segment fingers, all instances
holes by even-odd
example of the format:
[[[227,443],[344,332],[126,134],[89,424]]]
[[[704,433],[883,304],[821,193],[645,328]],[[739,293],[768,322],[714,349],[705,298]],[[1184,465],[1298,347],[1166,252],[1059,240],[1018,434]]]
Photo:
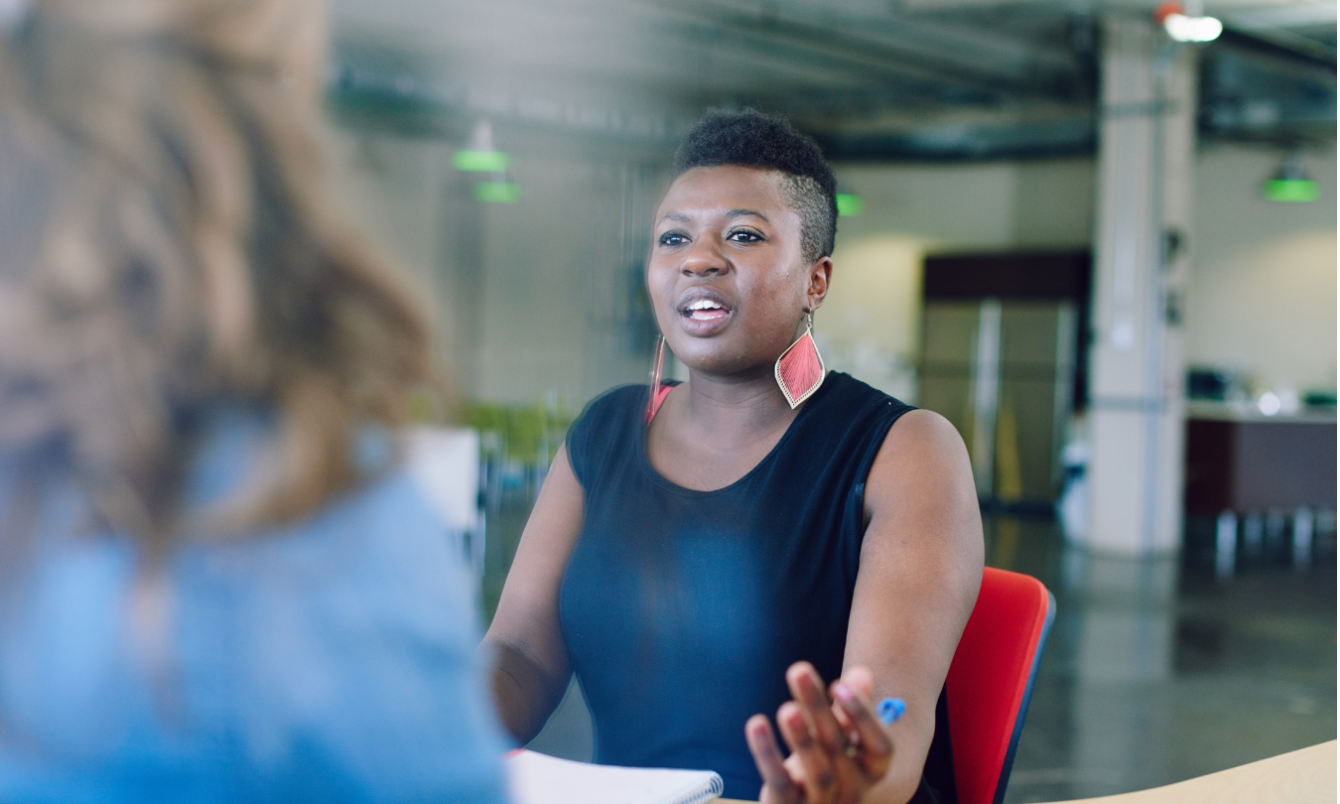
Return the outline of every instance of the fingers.
[[[882,723],[878,720],[872,707],[853,690],[845,678],[832,686],[836,707],[842,711],[851,728],[858,737],[863,750],[858,755],[866,773],[875,778],[882,777],[891,763],[893,754],[893,743]]]
[[[829,686],[828,695],[831,702],[831,709],[835,718],[846,737],[849,746],[860,747],[860,736],[846,711],[839,703],[836,696],[836,686],[842,681],[836,680]]]
[[[846,670],[841,678],[833,682],[829,689],[829,698],[833,702],[832,707],[835,717],[852,744],[860,745],[860,735],[844,709],[838,702],[835,692],[836,684],[843,683],[867,706],[873,708],[873,678],[869,669],[863,666],[854,666]]]
[[[814,735],[800,705],[789,700],[778,709],[777,718],[779,730],[792,752],[790,760],[799,766],[799,783],[803,788],[806,802],[823,802],[831,800],[838,783],[838,778],[830,754]]]
[[[855,746],[859,744],[859,738],[854,738],[854,731],[846,727],[836,716],[834,703],[830,698],[818,673],[808,662],[798,662],[789,668],[787,674],[788,685],[800,708],[810,735],[814,737],[823,756],[823,766],[832,778],[831,784],[822,777],[816,780],[826,784],[826,794],[839,796],[848,791],[864,789],[869,782],[863,778],[865,766],[855,761]]]
[[[762,715],[755,715],[747,721],[745,728],[747,742],[763,781],[763,788],[760,793],[760,804],[792,804],[800,801],[802,790],[792,779],[787,770],[767,718]]]
[[[763,802],[785,804],[855,800],[889,771],[894,751],[892,739],[871,705],[873,679],[868,669],[856,666],[825,690],[822,679],[809,663],[799,661],[787,670],[786,681],[794,699],[783,704],[776,713],[777,728],[792,754],[784,760],[766,718],[758,714],[745,725],[748,743],[765,784],[759,798]]]
[[[845,730],[834,716],[832,703],[825,691],[823,682],[815,669],[807,662],[797,662],[788,669],[786,679],[793,697],[801,706],[805,720],[825,751],[832,754],[845,753],[849,743]]]
[[[863,666],[857,665],[846,670],[843,674],[841,680],[869,704],[873,701],[873,677],[869,669]]]

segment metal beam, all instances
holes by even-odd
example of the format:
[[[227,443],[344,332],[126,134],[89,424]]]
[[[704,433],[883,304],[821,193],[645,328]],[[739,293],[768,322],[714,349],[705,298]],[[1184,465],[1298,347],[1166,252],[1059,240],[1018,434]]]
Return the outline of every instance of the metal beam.
[[[886,81],[913,82],[917,94],[934,98],[950,87],[957,88],[980,102],[1000,102],[1010,97],[1029,98],[1055,97],[1056,87],[1051,82],[1023,81],[1003,76],[998,72],[970,69],[959,62],[918,52],[910,52],[907,47],[886,37],[852,29],[841,29],[775,13],[762,13],[713,2],[681,2],[673,6],[676,10],[720,26],[737,38],[751,40],[773,48],[783,46],[795,54],[804,53],[870,76],[871,71]]]
[[[1328,73],[1332,76],[1337,75],[1337,61],[1335,51],[1319,43],[1314,43],[1315,48],[1298,41],[1311,42],[1303,37],[1291,37],[1287,40],[1263,35],[1259,32],[1247,32],[1225,27],[1216,45],[1231,47],[1281,59],[1300,65]]]

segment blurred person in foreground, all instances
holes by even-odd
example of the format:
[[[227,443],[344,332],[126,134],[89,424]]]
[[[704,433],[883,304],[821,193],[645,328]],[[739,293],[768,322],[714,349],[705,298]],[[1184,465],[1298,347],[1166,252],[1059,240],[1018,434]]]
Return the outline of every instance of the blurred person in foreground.
[[[477,637],[470,584],[433,515],[400,469],[395,434],[410,395],[430,382],[426,331],[402,289],[333,213],[326,200],[315,133],[323,70],[324,12],[317,0],[37,0],[0,35],[0,682],[0,801],[500,801],[502,740],[474,654]]]
[[[590,404],[558,453],[525,531],[487,639],[500,657],[493,684],[504,722],[520,741],[542,727],[575,672],[594,718],[597,762],[713,769],[724,777],[726,796],[770,803],[956,801],[944,683],[955,648],[976,599],[983,568],[982,526],[967,451],[953,426],[933,412],[917,410],[841,372],[825,373],[811,335],[811,318],[841,274],[831,258],[836,225],[835,178],[817,146],[782,119],[747,111],[710,113],[689,133],[676,154],[672,182],[657,211],[645,281],[664,344],[689,369],[688,383],[634,386],[615,389]],[[874,700],[904,698],[907,716],[887,727],[874,717]],[[790,755],[784,758],[765,714],[773,714]]]

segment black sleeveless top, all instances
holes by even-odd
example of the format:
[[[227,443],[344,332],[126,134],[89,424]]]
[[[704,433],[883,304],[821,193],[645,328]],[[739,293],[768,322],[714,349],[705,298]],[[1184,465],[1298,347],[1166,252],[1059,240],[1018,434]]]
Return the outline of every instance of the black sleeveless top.
[[[566,438],[571,465],[586,494],[583,531],[568,563],[560,592],[560,621],[571,660],[594,720],[596,762],[607,764],[716,770],[724,778],[726,798],[756,799],[762,783],[744,738],[744,722],[756,712],[772,717],[789,696],[783,673],[792,662],[808,659],[827,682],[840,676],[863,534],[865,480],[891,424],[911,407],[843,373],[833,372],[802,408],[774,449],[748,474],[725,488],[704,493],[666,481],[650,464],[646,450],[646,386],[621,386],[592,402]],[[955,801],[944,696],[937,707],[936,735],[917,800]]]

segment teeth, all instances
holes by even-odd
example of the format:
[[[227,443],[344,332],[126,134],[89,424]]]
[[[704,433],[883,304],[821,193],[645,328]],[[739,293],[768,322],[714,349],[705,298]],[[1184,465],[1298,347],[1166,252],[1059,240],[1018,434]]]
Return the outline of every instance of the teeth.
[[[701,299],[690,304],[686,309],[690,310],[723,309],[722,306],[708,299]]]

